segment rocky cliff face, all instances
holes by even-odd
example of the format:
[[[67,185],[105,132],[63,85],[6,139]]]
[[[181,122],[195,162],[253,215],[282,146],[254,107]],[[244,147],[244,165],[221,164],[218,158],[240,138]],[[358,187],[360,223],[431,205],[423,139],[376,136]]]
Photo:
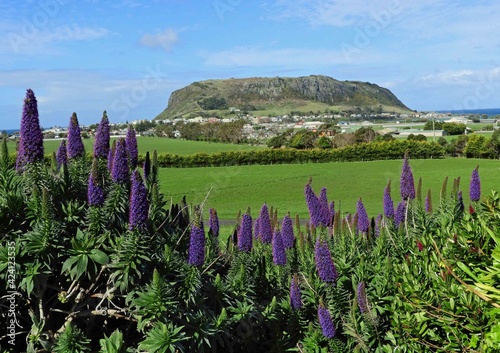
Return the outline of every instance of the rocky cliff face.
[[[270,109],[274,105],[304,106],[309,102],[319,102],[329,106],[358,107],[364,108],[381,106],[397,108],[401,110],[409,110],[394,94],[387,89],[371,83],[345,81],[339,81],[327,76],[314,75],[305,77],[291,78],[276,77],[272,78],[258,78],[211,80],[196,82],[172,93],[169,99],[167,109],[157,117],[166,118],[205,111],[203,102],[211,98],[217,98],[219,102],[225,102],[227,107],[220,108],[234,107],[239,108],[252,107],[258,110]]]

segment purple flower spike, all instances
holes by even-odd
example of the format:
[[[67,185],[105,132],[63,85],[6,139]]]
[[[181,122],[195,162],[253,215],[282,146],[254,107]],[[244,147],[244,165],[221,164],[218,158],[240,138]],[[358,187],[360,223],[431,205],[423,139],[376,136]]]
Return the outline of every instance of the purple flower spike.
[[[413,174],[409,163],[407,154],[405,153],[403,166],[400,179],[400,190],[401,196],[403,200],[411,199],[415,199],[415,190]]]
[[[297,310],[301,309],[303,305],[302,301],[300,288],[298,278],[296,274],[292,276],[290,287],[290,303],[293,310]]]
[[[252,220],[251,216],[247,213],[243,214],[240,226],[238,233],[238,239],[237,243],[239,250],[246,252],[250,252],[252,248]]]
[[[318,309],[318,316],[320,325],[322,329],[323,335],[327,338],[334,338],[336,331],[330,314],[327,308],[325,308],[321,303]]]
[[[429,189],[426,197],[425,204],[425,209],[427,213],[432,213],[432,205],[431,190]]]
[[[361,313],[367,313],[369,312],[367,299],[364,282],[360,282],[357,287],[357,294],[358,306]]]
[[[329,283],[335,284],[338,276],[335,266],[332,259],[328,244],[324,241],[317,240],[315,246],[315,259],[316,265],[320,279],[324,282]]]
[[[188,255],[188,264],[195,266],[200,266],[204,263],[205,249],[205,237],[203,227],[203,225],[199,226],[193,224],[190,235],[190,241]]]
[[[272,240],[272,244],[273,262],[277,265],[284,266],[286,263],[286,254],[280,230],[276,229],[273,236]]]
[[[218,217],[217,212],[214,208],[210,208],[209,213],[210,214],[209,219],[209,230],[213,237],[214,236],[219,236],[219,221]]]
[[[406,205],[405,201],[402,201],[398,204],[395,215],[394,220],[396,226],[397,228],[400,224],[405,222],[405,219]]]
[[[380,229],[382,226],[383,217],[382,214],[379,214],[376,219],[375,222],[375,236],[377,236],[377,238],[380,234]]]
[[[384,192],[384,200],[383,198],[384,204],[383,202],[384,209],[384,213],[385,217],[389,219],[393,219],[394,217],[394,205],[390,192],[390,182],[385,189]]]
[[[269,213],[267,205],[268,204],[264,204],[261,209],[259,219],[259,231],[261,241],[263,244],[267,244],[271,243],[273,234],[272,231],[272,227]]]
[[[357,207],[358,221],[357,226],[358,230],[364,233],[368,233],[370,223],[366,210],[362,201],[360,197],[357,203]]]
[[[81,157],[85,154],[85,150],[81,136],[81,133],[78,120],[76,113],[73,113],[70,122],[68,130],[68,137],[67,146],[68,158],[71,159]]]
[[[57,168],[59,169],[62,165],[67,164],[67,155],[66,140],[62,140],[56,154]]]
[[[257,217],[254,223],[254,237],[257,238],[259,237],[260,233],[260,217]]]
[[[282,238],[285,249],[293,248],[295,236],[294,238],[293,222],[290,216],[291,215],[285,215],[282,222]]]
[[[330,210],[327,198],[327,190],[324,186],[321,190],[320,195],[318,200],[320,209],[320,222],[323,226],[327,227],[331,225]]]
[[[478,172],[479,165],[473,171],[472,173],[469,192],[471,202],[472,201],[479,201],[481,197],[481,189],[480,180]]]
[[[113,165],[113,163],[116,147],[116,140],[113,140],[113,142],[109,151],[107,159],[107,164],[108,170],[111,174],[112,171]]]
[[[113,160],[112,169],[111,173],[112,179],[115,183],[124,183],[128,182],[129,174],[129,169],[125,141],[122,137],[117,142]]]
[[[88,204],[92,206],[102,206],[105,200],[105,196],[104,189],[100,183],[100,179],[98,174],[98,170],[96,160],[94,159],[91,172],[89,176],[87,194]]]
[[[137,144],[136,133],[134,129],[130,126],[129,125],[126,137],[126,142],[127,152],[130,162],[131,167],[134,168],[137,166],[138,158],[138,149]]]
[[[132,175],[131,191],[130,202],[129,225],[129,229],[132,230],[134,229],[145,230],[148,218],[148,212],[149,208],[147,196],[147,191],[142,179],[138,170],[135,170]]]
[[[104,112],[101,121],[96,130],[95,137],[94,145],[94,149],[93,153],[95,158],[99,158],[106,159],[108,156],[110,148],[110,130],[109,121],[105,110]]]
[[[329,207],[329,219],[331,223],[330,225],[333,225],[333,221],[335,214],[335,206],[334,201],[331,201]]]
[[[310,224],[317,228],[321,222],[321,208],[319,200],[312,189],[311,182],[306,184],[304,192],[305,192],[306,201],[308,208],[310,216]]]
[[[28,88],[24,102],[23,111],[21,121],[20,135],[19,148],[17,153],[16,168],[18,172],[22,171],[26,164],[44,160],[43,159],[44,155],[43,142],[43,135],[40,126],[37,105],[37,101],[33,91]]]

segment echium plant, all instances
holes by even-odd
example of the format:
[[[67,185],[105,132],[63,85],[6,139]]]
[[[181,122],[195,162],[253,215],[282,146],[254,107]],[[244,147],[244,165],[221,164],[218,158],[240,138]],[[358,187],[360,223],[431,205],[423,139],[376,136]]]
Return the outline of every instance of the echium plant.
[[[403,200],[414,199],[415,197],[415,190],[414,179],[411,167],[408,160],[408,153],[405,153],[404,158],[402,170],[400,180],[400,193]]]
[[[74,111],[70,119],[70,123],[68,128],[67,151],[69,159],[73,159],[78,157],[82,157],[85,153],[85,149],[82,141],[81,132],[77,116],[77,115]]]
[[[320,192],[320,197],[319,195],[318,201],[320,209],[320,223],[324,226],[326,227],[331,225],[330,210],[327,197],[327,190],[324,186]]]
[[[323,335],[327,338],[334,338],[336,334],[336,332],[331,315],[327,308],[321,303],[318,307],[318,317],[319,321],[322,331]]]
[[[112,172],[114,159],[117,141],[118,140],[113,140],[113,143],[112,143],[108,153],[107,160],[107,164],[108,170],[111,174]]]
[[[209,232],[210,232],[212,236],[219,236],[219,231],[220,227],[219,225],[219,221],[216,209],[212,208],[210,208],[209,213]]]
[[[369,229],[370,223],[369,219],[368,218],[367,212],[361,199],[362,198],[360,198],[357,203],[357,213],[358,217],[357,228],[360,232],[365,233],[367,233]]]
[[[38,110],[37,105],[37,101],[33,91],[28,88],[24,102],[20,132],[19,148],[17,152],[16,169],[20,173],[27,164],[42,161],[44,156],[43,135],[40,127]]]
[[[321,206],[318,198],[312,189],[311,184],[312,180],[310,180],[306,185],[304,190],[306,201],[307,206],[309,211],[310,219],[310,224],[317,228],[321,222]]]
[[[147,195],[147,191],[140,174],[138,170],[136,170],[132,173],[130,201],[129,226],[129,230],[137,229],[141,231],[145,230],[147,225],[149,205]]]
[[[108,158],[110,147],[110,127],[109,122],[106,111],[104,111],[100,122],[97,128],[95,133],[95,137],[93,153],[95,158],[105,159]]]
[[[127,131],[126,140],[126,146],[131,168],[135,168],[137,166],[138,160],[138,149],[137,142],[136,133],[132,126],[129,126]]]
[[[357,288],[357,297],[358,307],[361,313],[368,313],[369,311],[367,298],[366,294],[365,283],[363,282],[359,282]]]
[[[272,246],[273,262],[277,265],[284,266],[286,263],[287,258],[286,257],[285,247],[284,247],[280,229],[275,229],[272,240]]]
[[[285,249],[288,249],[293,247],[295,239],[293,227],[293,222],[289,214],[287,214],[283,219],[281,228],[283,245],[284,245]]]
[[[393,201],[391,197],[391,183],[390,180],[384,191],[383,206],[385,218],[392,219],[394,218],[394,205]]]
[[[57,167],[58,169],[62,166],[66,164],[67,164],[68,159],[67,154],[66,140],[62,140],[56,154]]]
[[[470,200],[474,202],[479,201],[481,197],[481,187],[479,175],[478,170],[479,166],[478,166],[473,170],[470,183],[469,192]]]
[[[91,172],[89,176],[87,196],[88,204],[92,206],[103,206],[105,199],[105,195],[104,188],[102,184],[103,177],[99,174],[99,170],[96,159],[93,160],[92,168]]]
[[[116,142],[116,148],[114,152],[112,168],[111,173],[112,180],[116,183],[127,183],[129,178],[129,167],[127,153],[126,148],[125,139],[121,138]]]
[[[394,222],[397,228],[400,224],[401,224],[405,222],[406,214],[406,205],[405,201],[401,201],[398,205],[395,213]]]
[[[432,201],[431,190],[429,189],[427,193],[427,195],[425,201],[425,211],[430,214],[431,212],[432,214]]]
[[[315,245],[315,257],[316,267],[320,278],[323,282],[335,284],[338,277],[338,274],[332,259],[331,253],[329,249],[326,241],[322,241],[318,239]]]
[[[246,213],[243,214],[238,232],[237,246],[240,251],[246,252],[250,252],[252,248],[252,243],[253,239],[252,232],[252,219],[249,208]]]
[[[205,236],[202,218],[201,217],[201,212],[197,211],[191,228],[189,244],[188,257],[188,263],[193,266],[199,266],[203,265],[205,257]]]
[[[259,235],[258,235],[260,239],[263,244],[267,244],[271,243],[273,234],[272,231],[272,226],[268,207],[266,203],[265,202],[260,211],[259,220]]]
[[[290,303],[293,310],[297,310],[301,309],[303,305],[301,293],[298,276],[299,275],[295,274],[291,276],[290,291]]]

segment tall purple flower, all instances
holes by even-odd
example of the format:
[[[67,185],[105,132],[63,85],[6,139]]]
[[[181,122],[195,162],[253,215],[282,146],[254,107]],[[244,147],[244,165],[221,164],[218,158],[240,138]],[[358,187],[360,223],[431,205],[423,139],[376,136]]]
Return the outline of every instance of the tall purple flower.
[[[113,142],[110,149],[109,150],[107,160],[107,164],[108,170],[111,174],[113,167],[113,163],[116,147],[117,140],[113,140]]]
[[[333,225],[333,222],[335,214],[335,205],[334,201],[331,201],[329,205],[329,219],[331,223],[330,225]]]
[[[408,161],[408,155],[405,153],[404,160],[400,180],[400,190],[401,196],[403,200],[411,199],[415,199],[415,188],[413,174],[410,165]]]
[[[202,223],[199,225],[193,224],[190,235],[190,241],[188,253],[188,264],[195,266],[200,266],[204,263],[205,251],[205,237]]]
[[[259,217],[259,232],[260,238],[262,243],[267,244],[271,243],[273,234],[272,231],[272,226],[268,208],[266,203],[264,204],[261,209]]]
[[[364,282],[359,282],[359,283],[357,287],[357,296],[358,306],[361,313],[367,313],[369,312],[367,299]]]
[[[273,262],[277,265],[284,266],[286,263],[286,254],[280,230],[276,229],[274,232],[272,240],[272,244]]]
[[[63,164],[67,164],[67,155],[66,140],[62,140],[59,146],[56,154],[57,168],[59,169]]]
[[[405,201],[401,201],[398,205],[396,210],[394,220],[396,226],[397,228],[400,224],[405,222],[405,219],[406,205]]]
[[[145,186],[138,170],[135,170],[132,175],[131,186],[130,202],[129,221],[129,229],[132,230],[134,229],[145,230],[148,218],[148,214],[149,206],[147,196],[147,191]]]
[[[426,197],[425,204],[425,209],[427,213],[432,213],[432,205],[431,190],[429,189]]]
[[[293,222],[289,214],[288,214],[283,218],[282,225],[282,238],[285,249],[288,249],[293,247],[295,238],[294,233],[293,226]]]
[[[259,237],[260,233],[260,217],[258,217],[255,219],[254,226],[254,237],[257,238]]]
[[[68,158],[71,159],[84,156],[85,150],[81,136],[80,126],[78,121],[77,114],[73,112],[68,129],[68,135],[67,146]]]
[[[131,167],[134,168],[137,166],[138,158],[138,150],[136,134],[135,130],[130,126],[129,125],[126,137],[126,142],[127,152],[130,162]]]
[[[321,206],[318,198],[312,189],[310,180],[306,185],[304,190],[307,204],[310,216],[310,224],[317,228],[321,222]]]
[[[324,226],[326,227],[331,225],[330,210],[327,197],[327,190],[324,186],[321,190],[320,195],[318,199],[318,201],[320,209],[320,223]]]
[[[357,209],[358,219],[357,226],[358,230],[364,233],[368,233],[370,223],[366,210],[362,201],[360,197],[357,203]]]
[[[213,237],[214,236],[219,236],[219,221],[216,209],[212,208],[210,208],[209,213],[209,230]]]
[[[129,176],[129,170],[127,154],[126,150],[125,139],[121,138],[117,141],[113,160],[112,169],[111,173],[112,179],[115,183],[127,183]]]
[[[295,273],[291,278],[290,289],[290,303],[293,310],[297,310],[301,309],[303,305],[302,300],[298,277]]]
[[[479,201],[481,197],[481,191],[480,178],[478,172],[479,165],[473,170],[471,178],[469,192],[471,202],[472,201]]]
[[[20,172],[26,164],[44,160],[43,159],[44,155],[43,142],[43,135],[40,126],[37,105],[37,101],[33,91],[28,89],[25,96],[21,122],[19,148],[17,153],[16,170]]]
[[[394,217],[394,205],[393,201],[391,197],[391,184],[390,181],[384,191],[384,197],[383,201],[384,213],[385,217],[389,219],[393,219]]]
[[[321,326],[323,335],[327,338],[334,338],[336,331],[333,323],[332,318],[327,308],[324,307],[324,305],[320,304],[318,308],[318,315],[320,326]]]
[[[105,198],[104,188],[102,186],[97,165],[96,160],[94,159],[91,172],[89,176],[87,194],[88,204],[92,206],[101,206],[104,204]]]
[[[94,144],[94,148],[93,153],[95,158],[100,158],[105,159],[108,157],[110,146],[110,129],[109,122],[106,111],[104,111],[101,121],[96,130]]]
[[[331,283],[335,284],[338,276],[328,245],[325,241],[321,241],[318,239],[315,245],[315,259],[316,265],[320,279],[324,282]]]
[[[247,211],[242,217],[240,227],[238,231],[238,239],[237,243],[239,250],[246,252],[250,252],[252,248],[252,219],[249,213]]]

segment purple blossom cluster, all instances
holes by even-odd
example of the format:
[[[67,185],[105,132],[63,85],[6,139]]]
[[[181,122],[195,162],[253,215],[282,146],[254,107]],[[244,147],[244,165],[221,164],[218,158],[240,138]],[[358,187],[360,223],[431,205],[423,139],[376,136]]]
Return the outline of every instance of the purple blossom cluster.
[[[396,227],[405,222],[406,205],[405,201],[401,201],[398,205],[396,210],[394,220]]]
[[[205,251],[205,236],[202,223],[200,226],[193,224],[190,234],[190,240],[188,254],[188,264],[195,266],[200,266],[204,263]]]
[[[379,237],[378,236],[380,235],[381,227],[383,226],[382,221],[383,223],[383,216],[384,215],[380,214],[376,217],[375,222],[375,236]]]
[[[40,127],[38,110],[37,105],[37,101],[33,91],[28,89],[25,96],[21,121],[19,147],[17,152],[16,169],[20,173],[27,164],[42,161],[44,156],[43,139],[43,135]]]
[[[116,183],[127,183],[129,179],[129,168],[126,147],[125,139],[121,138],[116,142],[116,148],[114,152],[111,174],[112,180]]]
[[[110,147],[110,128],[109,121],[105,110],[100,122],[96,130],[95,137],[93,154],[95,158],[99,158],[104,159],[108,158]]]
[[[403,200],[414,199],[415,197],[415,190],[414,179],[410,164],[409,163],[407,154],[405,154],[403,164],[402,170],[400,178],[400,193]]]
[[[480,200],[481,196],[481,187],[479,175],[478,170],[479,167],[477,167],[473,170],[470,183],[469,192],[470,200],[474,202]]]
[[[383,206],[385,218],[392,219],[394,218],[394,204],[392,199],[391,196],[390,181],[384,191]]]
[[[302,300],[300,288],[298,278],[296,274],[292,276],[290,286],[290,303],[293,310],[297,310],[301,309],[303,305]]]
[[[312,189],[310,182],[306,184],[304,191],[306,199],[306,201],[310,216],[310,224],[315,227],[317,227],[321,224],[322,220],[322,215],[321,206],[318,198]]]
[[[425,201],[425,209],[426,213],[432,213],[432,204],[431,191],[429,188]]]
[[[238,236],[237,244],[239,251],[250,252],[252,248],[252,243],[253,239],[252,234],[252,218],[248,212],[243,214],[238,232],[237,236]]]
[[[81,136],[81,132],[78,120],[76,113],[73,113],[70,119],[70,123],[68,128],[67,143],[67,150],[68,158],[71,159],[81,157],[85,154],[85,150]]]
[[[131,167],[134,168],[137,166],[138,160],[138,150],[136,134],[135,130],[130,126],[129,126],[127,131],[126,140],[126,145],[128,158],[130,162]]]
[[[331,315],[327,308],[325,308],[321,303],[318,308],[318,317],[320,325],[322,329],[322,332],[325,337],[330,339],[335,337],[336,332],[332,319]]]
[[[282,238],[285,249],[288,249],[293,247],[295,238],[294,233],[293,226],[293,222],[289,214],[288,214],[283,218],[281,230]]]
[[[357,203],[357,213],[358,217],[357,222],[357,228],[360,232],[365,233],[367,233],[369,229],[370,223],[366,210],[362,201],[360,197]]]
[[[263,244],[268,244],[272,242],[272,238],[273,234],[271,221],[267,204],[264,204],[261,209],[259,217],[259,235],[258,235],[260,239]]]
[[[68,160],[67,153],[66,140],[62,140],[59,146],[56,154],[57,168],[59,168],[64,165],[67,164]]]
[[[315,246],[315,259],[316,265],[320,279],[324,282],[329,283],[335,284],[338,276],[327,242],[317,239]]]
[[[109,150],[107,160],[107,167],[109,172],[111,173],[113,168],[113,164],[117,141],[115,140],[113,140],[113,142]]]
[[[209,230],[212,236],[219,236],[219,221],[216,209],[212,208],[210,208],[209,213]]]
[[[286,253],[281,234],[281,232],[279,229],[275,229],[272,240],[272,246],[273,262],[277,265],[284,266],[286,263]]]
[[[327,190],[324,186],[321,190],[320,195],[318,199],[318,203],[320,208],[320,222],[323,226],[327,227],[331,225],[330,208],[328,203],[327,194]]]
[[[135,170],[132,175],[131,186],[130,202],[129,221],[129,229],[132,230],[134,229],[143,230],[146,228],[148,217],[149,206],[147,196],[147,191],[140,174],[139,171]]]
[[[87,196],[88,204],[92,206],[103,206],[105,199],[105,195],[104,188],[102,187],[97,165],[95,158],[94,160],[91,172],[89,176],[87,192]]]

